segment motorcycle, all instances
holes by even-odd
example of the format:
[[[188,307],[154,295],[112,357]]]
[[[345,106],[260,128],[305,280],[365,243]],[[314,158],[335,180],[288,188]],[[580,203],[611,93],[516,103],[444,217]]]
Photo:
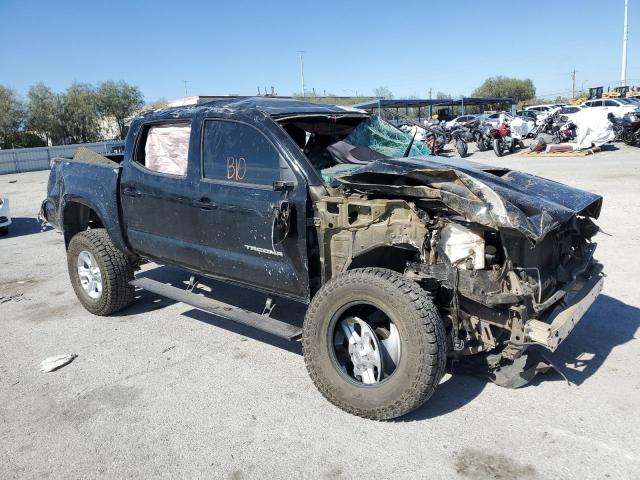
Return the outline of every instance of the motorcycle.
[[[482,123],[477,125],[473,132],[478,150],[483,152],[491,148],[492,142],[492,138],[490,134],[490,130],[492,129],[492,125]]]
[[[622,141],[626,144],[631,146],[636,145],[640,145],[640,115],[632,114],[626,114],[621,118],[615,117],[612,112],[607,115],[607,117],[612,124],[615,135],[614,141]]]
[[[507,149],[511,153],[515,152],[518,141],[511,136],[511,129],[509,125],[504,123],[498,126],[498,127],[490,129],[489,134],[492,140],[493,149],[496,156],[501,157]]]
[[[470,131],[468,127],[462,126],[456,126],[449,132],[453,141],[454,141],[456,149],[460,157],[463,158],[467,156],[468,152],[467,139],[469,137]]]
[[[428,127],[424,127],[427,131],[424,141],[434,155],[439,156],[443,151],[445,145],[449,143],[450,139],[449,134],[440,124],[436,125],[429,125]]]
[[[531,133],[534,139],[543,134],[550,135],[553,139],[551,143],[557,144],[560,143],[568,142],[576,138],[576,125],[565,116],[560,116],[556,115],[550,115],[537,122],[536,126]]]

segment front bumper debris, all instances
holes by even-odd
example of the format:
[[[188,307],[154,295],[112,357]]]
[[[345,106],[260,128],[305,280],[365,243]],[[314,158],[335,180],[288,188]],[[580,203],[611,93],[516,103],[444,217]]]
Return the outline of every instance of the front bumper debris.
[[[526,337],[526,341],[543,346],[551,351],[555,351],[563,340],[565,340],[578,322],[597,298],[603,287],[603,274],[597,274],[585,280],[576,282],[570,296],[565,299],[566,307],[558,313],[548,322],[533,319],[526,322],[524,328]]]

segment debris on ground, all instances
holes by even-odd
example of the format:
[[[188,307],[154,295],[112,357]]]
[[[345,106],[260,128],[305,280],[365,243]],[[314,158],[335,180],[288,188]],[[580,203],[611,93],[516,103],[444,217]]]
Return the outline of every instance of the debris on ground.
[[[78,355],[74,353],[69,354],[65,354],[52,357],[49,357],[41,362],[41,366],[40,370],[44,373],[52,372],[62,367],[67,365],[73,361]]]
[[[24,293],[15,293],[17,294],[6,295],[8,296],[0,295],[0,304],[1,304],[13,301],[19,301],[20,297],[22,297]]]

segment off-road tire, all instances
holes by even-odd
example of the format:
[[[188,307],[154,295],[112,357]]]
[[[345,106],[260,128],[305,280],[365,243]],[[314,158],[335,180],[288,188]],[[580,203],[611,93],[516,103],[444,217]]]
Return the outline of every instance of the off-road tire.
[[[501,141],[500,139],[493,139],[492,144],[494,152],[496,156],[501,157],[503,156],[503,152],[502,148]]]
[[[85,230],[77,234],[71,239],[67,252],[67,261],[70,280],[76,295],[86,310],[96,315],[105,316],[124,308],[133,302],[135,288],[128,283],[134,278],[134,269],[132,264],[122,251],[116,248],[104,228]],[[89,251],[97,261],[102,277],[102,295],[96,299],[89,297],[81,285],[77,269],[77,258],[81,251]]]
[[[438,312],[432,301],[417,283],[393,271],[380,268],[365,268],[350,271],[335,277],[319,290],[309,306],[304,322],[302,339],[305,364],[313,382],[324,397],[344,411],[369,419],[386,420],[401,416],[419,407],[429,399],[437,387],[445,370],[446,353],[445,330]],[[401,344],[400,361],[392,375],[379,383],[367,385],[347,379],[332,362],[329,341],[331,320],[344,306],[353,302],[367,302],[384,311],[391,319],[399,331]]]

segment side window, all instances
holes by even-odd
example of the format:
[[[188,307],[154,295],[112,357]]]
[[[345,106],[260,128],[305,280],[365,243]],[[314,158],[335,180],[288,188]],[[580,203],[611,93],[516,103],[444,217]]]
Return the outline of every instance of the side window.
[[[206,120],[204,125],[203,142],[203,176],[208,179],[264,185],[271,185],[275,181],[280,180],[280,155],[271,142],[258,130],[248,125],[232,121],[218,120]]]
[[[605,100],[604,102],[604,106],[613,107],[615,107],[619,105],[615,102],[610,100]]]
[[[170,123],[156,124],[145,127],[141,135],[134,160],[148,169],[155,172],[172,175],[183,176],[187,174],[189,144],[191,129],[191,122],[172,122]]]

